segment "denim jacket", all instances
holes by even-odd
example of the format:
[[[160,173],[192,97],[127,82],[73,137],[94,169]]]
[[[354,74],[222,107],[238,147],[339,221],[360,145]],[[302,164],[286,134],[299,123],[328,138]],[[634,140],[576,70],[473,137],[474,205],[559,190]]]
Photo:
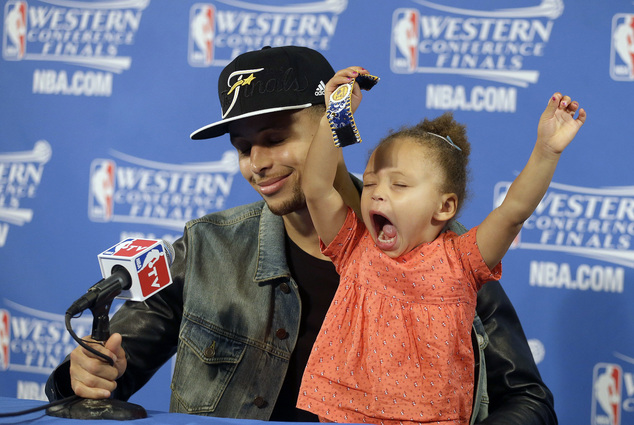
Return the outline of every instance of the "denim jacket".
[[[172,392],[170,411],[232,418],[269,419],[281,388],[298,334],[302,307],[297,285],[290,275],[286,262],[283,220],[272,213],[263,201],[208,215],[187,223],[183,237],[174,244],[176,255],[171,269],[174,283],[145,302],[127,302],[111,319],[111,332],[121,332],[128,361],[126,372],[119,380],[114,396],[125,400],[145,384],[157,369],[177,353],[171,388]],[[521,372],[516,383],[502,381],[502,386],[511,385],[524,395],[530,395],[526,412],[544,409],[543,417],[553,416],[551,394],[542,382],[531,358],[527,366],[521,363],[526,359],[505,359],[499,364],[511,374],[516,370]],[[473,335],[475,344],[476,374],[473,422],[485,418],[488,413],[488,403],[485,356],[488,338],[481,320],[476,316]],[[50,376],[46,389],[49,399],[56,399],[69,394],[68,365],[62,365]],[[556,419],[533,422],[527,421],[521,423],[557,423]],[[500,392],[506,396],[513,391],[504,387]]]

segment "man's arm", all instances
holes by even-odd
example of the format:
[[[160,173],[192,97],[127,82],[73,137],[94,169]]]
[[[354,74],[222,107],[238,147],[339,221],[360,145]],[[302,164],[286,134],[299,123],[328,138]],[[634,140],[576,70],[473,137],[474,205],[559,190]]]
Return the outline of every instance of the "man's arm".
[[[123,339],[122,345],[127,358],[127,368],[122,376],[116,380],[117,387],[111,395],[117,399],[126,400],[143,386],[163,364],[171,358],[176,351],[182,312],[182,292],[185,268],[186,236],[173,243],[176,253],[174,262],[171,267],[173,284],[143,302],[126,302],[113,316],[110,322],[111,333],[120,333]],[[49,400],[57,400],[74,394],[71,384],[70,359],[68,356],[53,372],[47,380],[45,392]]]
[[[514,425],[554,425],[558,423],[554,408],[553,395],[543,381],[535,363],[519,319],[514,308],[499,282],[487,282],[478,293],[476,310],[482,321],[489,339],[489,342],[484,352],[486,364],[487,383],[490,402],[489,407],[489,416],[479,424]]]

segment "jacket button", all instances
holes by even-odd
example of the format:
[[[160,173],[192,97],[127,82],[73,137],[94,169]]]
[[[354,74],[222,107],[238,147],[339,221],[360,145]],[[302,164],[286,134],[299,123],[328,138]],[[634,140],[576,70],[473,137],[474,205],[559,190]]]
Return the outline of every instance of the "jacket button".
[[[480,347],[482,347],[484,343],[484,337],[482,335],[478,334],[476,334],[477,340]]]
[[[287,283],[281,283],[280,285],[280,289],[284,294],[288,294],[292,291],[291,290],[289,286]]]
[[[256,407],[261,408],[259,409],[266,407],[268,404],[266,400],[263,397],[259,396],[254,399],[254,403]]]
[[[287,331],[283,328],[281,328],[277,330],[276,333],[277,338],[281,340],[286,339],[289,335]]]
[[[215,352],[215,348],[213,345],[208,347],[203,351],[203,355],[206,357],[210,358],[214,357]]]

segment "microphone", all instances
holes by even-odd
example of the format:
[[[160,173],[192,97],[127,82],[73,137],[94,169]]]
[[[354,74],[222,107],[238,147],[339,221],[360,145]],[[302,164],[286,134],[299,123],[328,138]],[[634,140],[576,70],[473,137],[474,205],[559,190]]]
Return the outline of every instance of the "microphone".
[[[115,298],[136,301],[143,301],[171,284],[172,280],[169,268],[174,260],[174,250],[169,242],[162,240],[127,238],[98,255],[102,275],[103,279],[88,289],[87,293],[75,301],[66,312],[67,315],[74,316],[85,310],[110,301]]]
[[[73,303],[66,313],[66,327],[73,338],[86,349],[101,357],[112,365],[112,359],[88,346],[74,333],[70,324],[71,318],[87,309],[91,310],[94,316],[93,321],[92,338],[97,341],[107,341],[110,335],[108,313],[113,299],[117,298],[135,301],[143,301],[172,283],[170,269],[175,253],[171,244],[163,240],[129,238],[117,244],[98,255],[101,271],[104,278],[91,287],[85,294]],[[106,419],[125,420],[147,418],[147,413],[142,406],[114,399],[83,399],[77,396],[67,398],[63,404],[49,407],[46,412],[50,416],[79,419]]]

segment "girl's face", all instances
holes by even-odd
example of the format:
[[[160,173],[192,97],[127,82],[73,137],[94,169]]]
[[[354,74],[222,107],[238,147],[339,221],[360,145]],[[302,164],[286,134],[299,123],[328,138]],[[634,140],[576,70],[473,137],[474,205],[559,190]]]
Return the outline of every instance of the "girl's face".
[[[441,184],[445,177],[440,167],[435,164],[428,148],[406,137],[396,139],[389,143],[379,147],[372,153],[363,176],[364,187],[361,198],[361,209],[364,222],[377,246],[389,256],[395,258],[407,253],[422,243],[430,242],[435,239],[446,223],[455,213],[457,205],[457,195],[441,193]]]

